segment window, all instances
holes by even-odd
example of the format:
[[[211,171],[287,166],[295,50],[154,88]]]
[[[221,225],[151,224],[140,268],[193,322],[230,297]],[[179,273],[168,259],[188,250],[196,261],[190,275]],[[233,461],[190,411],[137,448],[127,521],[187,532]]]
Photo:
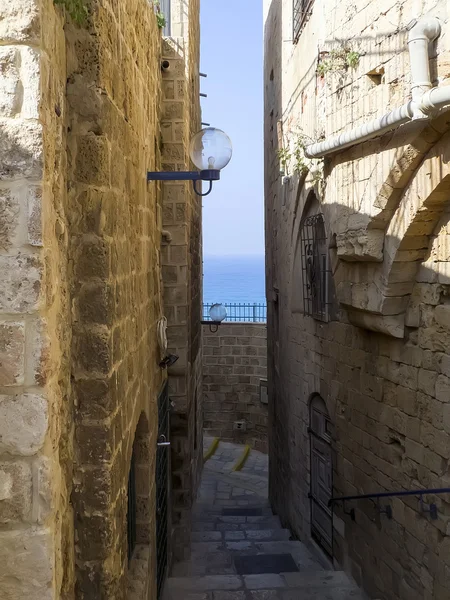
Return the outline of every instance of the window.
[[[293,42],[297,43],[304,25],[307,17],[314,1],[315,0],[293,0]]]
[[[303,313],[321,321],[328,321],[329,311],[329,303],[330,277],[327,240],[322,213],[306,217],[301,227],[301,254],[303,297]]]

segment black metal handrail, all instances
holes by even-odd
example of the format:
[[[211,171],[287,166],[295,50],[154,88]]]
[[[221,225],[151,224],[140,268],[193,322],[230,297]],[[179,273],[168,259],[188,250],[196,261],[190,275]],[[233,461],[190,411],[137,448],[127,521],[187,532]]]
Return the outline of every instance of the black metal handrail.
[[[405,491],[387,492],[382,492],[376,493],[350,496],[334,497],[329,500],[328,505],[330,507],[335,503],[341,501],[347,501],[363,499],[381,498],[390,497],[413,496],[420,496],[438,494],[446,493],[450,493],[450,488],[438,488],[436,489],[414,490]]]
[[[348,513],[345,509],[345,502],[349,501],[365,499],[374,500],[378,500],[381,498],[397,497],[414,496],[420,496],[421,511],[425,513],[429,513],[431,518],[434,520],[438,518],[437,505],[433,503],[429,505],[428,509],[424,508],[423,496],[428,495],[435,495],[439,494],[450,493],[450,488],[436,488],[434,489],[420,489],[404,491],[382,492],[367,494],[347,496],[334,497],[329,500],[328,506],[331,507],[338,502],[342,502],[345,514],[349,515],[354,522],[356,519],[356,514],[354,509],[351,509]],[[391,506],[388,505],[383,507],[379,507],[379,512],[386,515],[390,519],[392,519],[393,513]]]

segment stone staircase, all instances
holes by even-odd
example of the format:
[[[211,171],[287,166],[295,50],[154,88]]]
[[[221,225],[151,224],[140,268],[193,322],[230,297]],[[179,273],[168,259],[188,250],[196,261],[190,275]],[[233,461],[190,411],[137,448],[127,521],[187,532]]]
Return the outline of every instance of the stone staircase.
[[[365,600],[365,596],[343,572],[333,571],[319,552],[317,556],[301,542],[291,540],[289,531],[282,528],[278,518],[273,516],[267,501],[254,495],[243,495],[241,503],[236,496],[233,507],[224,507],[202,503],[197,504],[194,510],[191,555],[189,560],[175,565],[166,586],[164,600]]]

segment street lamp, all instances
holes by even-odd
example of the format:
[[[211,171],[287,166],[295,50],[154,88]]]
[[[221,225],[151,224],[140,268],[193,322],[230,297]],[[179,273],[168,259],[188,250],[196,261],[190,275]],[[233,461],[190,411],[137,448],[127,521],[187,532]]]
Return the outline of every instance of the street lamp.
[[[185,181],[192,180],[195,193],[200,196],[205,196],[211,193],[213,182],[220,179],[220,171],[230,162],[232,155],[232,146],[230,138],[221,130],[212,127],[208,127],[195,134],[190,143],[190,158],[199,171],[180,171],[158,172],[148,172],[147,177],[147,181]],[[209,190],[205,193],[201,193],[197,187],[197,181],[209,181]]]
[[[210,314],[211,321],[201,321],[202,324],[208,324],[209,328],[212,333],[216,333],[221,323],[225,320],[227,316],[227,312],[225,307],[221,304],[217,303],[212,305],[209,311],[209,316]]]

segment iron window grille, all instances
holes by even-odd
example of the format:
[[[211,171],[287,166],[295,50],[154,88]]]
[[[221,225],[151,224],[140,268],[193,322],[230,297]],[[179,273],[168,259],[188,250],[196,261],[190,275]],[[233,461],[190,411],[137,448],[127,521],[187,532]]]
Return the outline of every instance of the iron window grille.
[[[328,321],[329,316],[330,274],[327,242],[324,222],[322,213],[305,218],[301,228],[301,248],[302,270],[303,300],[303,313],[321,321]]]
[[[128,556],[128,560],[131,561],[136,545],[137,538],[136,531],[137,510],[136,493],[136,475],[134,451],[133,453],[130,466],[128,485],[128,496],[127,519]]]
[[[296,43],[298,42],[299,38],[307,17],[313,4],[314,0],[293,0],[293,42]]]

